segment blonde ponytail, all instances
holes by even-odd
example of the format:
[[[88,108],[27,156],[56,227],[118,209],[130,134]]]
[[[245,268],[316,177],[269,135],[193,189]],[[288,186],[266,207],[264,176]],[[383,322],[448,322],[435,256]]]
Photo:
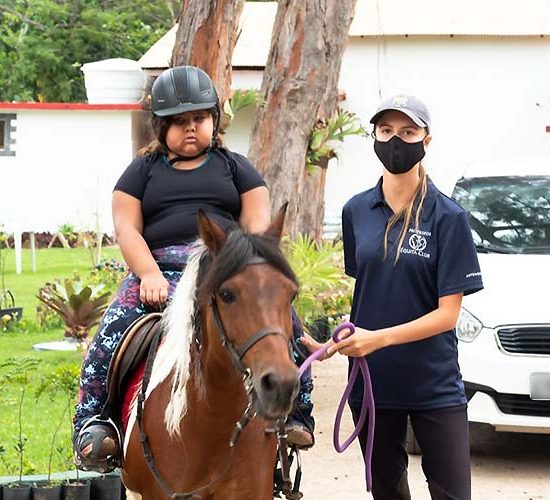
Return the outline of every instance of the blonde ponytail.
[[[388,235],[395,224],[403,218],[403,226],[399,235],[398,242],[394,264],[398,261],[403,244],[413,217],[415,218],[415,229],[419,228],[421,210],[427,193],[427,185],[428,177],[422,164],[420,164],[419,171],[419,183],[409,203],[400,211],[392,215],[388,221],[385,231],[384,238],[384,259],[386,259],[388,254]]]

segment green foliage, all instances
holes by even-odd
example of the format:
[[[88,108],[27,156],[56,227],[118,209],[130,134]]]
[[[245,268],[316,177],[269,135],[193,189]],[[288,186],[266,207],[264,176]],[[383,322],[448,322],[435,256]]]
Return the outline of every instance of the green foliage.
[[[324,241],[316,242],[303,235],[299,235],[295,241],[287,240],[283,244],[284,251],[300,283],[300,293],[293,304],[299,316],[306,325],[319,318],[328,316],[336,321],[342,316],[349,313],[351,301],[351,283],[343,273],[342,258],[342,242],[335,243]]]
[[[172,2],[151,2],[147,0],[9,0],[0,0],[0,66],[3,70],[0,74],[0,95],[4,101],[34,101],[59,102],[82,101],[86,98],[82,72],[78,69],[85,63],[115,57],[137,59],[173,25]]]
[[[23,471],[26,475],[33,468],[40,474],[46,473],[48,469],[50,447],[53,434],[67,403],[65,396],[60,390],[54,400],[50,400],[49,393],[44,393],[39,399],[35,399],[35,392],[40,383],[59,367],[70,365],[78,366],[82,361],[83,351],[33,351],[32,346],[37,343],[59,340],[59,331],[46,331],[36,328],[24,334],[8,332],[0,335],[0,364],[9,357],[24,357],[29,355],[41,360],[32,374],[31,383],[25,399],[22,418],[24,434],[27,438],[25,454],[30,460],[24,462]],[[0,455],[0,476],[16,476],[19,461],[13,444],[18,433],[17,406],[20,394],[17,386],[5,384],[0,380],[0,443],[5,449],[4,461]],[[55,450],[52,461],[52,472],[66,471],[72,468],[72,425],[70,421],[74,406],[74,399],[56,438]],[[4,370],[0,368],[0,379]],[[15,467],[14,472],[7,469]],[[61,454],[56,448],[62,449]]]
[[[117,290],[123,278],[128,272],[128,268],[124,263],[115,259],[111,259],[106,261],[103,261],[94,268],[90,273],[88,281],[92,285],[97,285],[101,284],[104,285],[106,291],[112,294]]]
[[[32,383],[32,375],[36,373],[36,370],[40,362],[38,359],[29,356],[23,357],[17,357],[13,356],[6,359],[0,363],[0,387],[13,386],[19,393],[17,410],[18,424],[18,434],[13,445],[18,458],[18,465],[15,469],[13,464],[10,465],[5,456],[5,448],[1,456],[2,461],[9,470],[17,470],[20,482],[24,473],[30,473],[34,472],[34,468],[31,463],[25,460],[25,455],[27,438],[23,433],[23,423],[22,419],[25,396]]]
[[[92,285],[82,282],[81,277],[76,274],[71,278],[64,279],[63,285],[59,280],[46,284],[38,292],[37,298],[48,307],[58,313],[65,323],[65,336],[81,340],[87,337],[91,328],[98,323],[108,305],[111,293],[104,291],[104,284]]]
[[[230,120],[234,119],[237,112],[249,106],[262,106],[266,103],[263,95],[260,90],[250,89],[245,90],[241,89],[235,89],[232,94],[231,98],[227,101],[224,104],[223,110],[225,114],[229,116]]]
[[[53,309],[47,307],[43,304],[39,304],[36,309],[37,324],[41,329],[45,330],[62,329],[64,324],[60,315],[56,313]]]
[[[47,394],[52,404],[59,395],[65,400],[66,404],[60,416],[51,438],[48,461],[48,481],[50,481],[52,470],[52,462],[54,454],[54,449],[62,458],[67,450],[62,446],[55,446],[60,429],[64,422],[69,423],[69,432],[71,432],[72,426],[72,420],[66,416],[70,408],[74,403],[79,386],[80,368],[77,364],[58,366],[53,372],[48,374],[42,381],[36,390],[36,395],[37,401],[42,395]]]
[[[334,141],[344,142],[345,137],[352,135],[366,135],[366,131],[359,122],[355,114],[345,110],[338,109],[337,113],[331,119],[324,121],[319,121],[314,128],[311,134],[306,157],[306,167],[309,173],[313,172],[315,166],[321,166],[323,162],[335,157]]]

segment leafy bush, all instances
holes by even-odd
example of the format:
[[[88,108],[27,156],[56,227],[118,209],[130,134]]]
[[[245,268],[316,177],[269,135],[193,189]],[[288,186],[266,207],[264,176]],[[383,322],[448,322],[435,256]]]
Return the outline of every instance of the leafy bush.
[[[48,460],[48,482],[51,478],[52,468],[52,462],[54,454],[54,448],[58,453],[62,459],[66,458],[66,448],[59,446],[55,447],[56,442],[60,429],[64,423],[68,424],[70,430],[72,430],[72,419],[69,410],[74,404],[78,390],[80,374],[80,366],[77,364],[58,366],[55,370],[42,380],[36,391],[36,395],[37,401],[42,395],[46,394],[53,403],[60,393],[66,403],[53,432],[51,437]],[[70,457],[70,466],[74,466],[71,452]]]
[[[37,323],[41,330],[50,330],[62,328],[64,324],[62,317],[54,310],[48,307],[43,304],[39,304],[36,309],[37,317]]]
[[[71,278],[65,279],[63,283],[56,281],[52,283],[46,283],[38,292],[37,298],[49,308],[59,314],[65,325],[65,336],[79,340],[85,339],[94,325],[98,324],[108,304],[111,294],[104,290],[105,286],[100,284],[94,286],[88,283],[83,283],[80,277],[76,274]]]
[[[27,356],[25,357],[10,357],[0,363],[0,387],[12,386],[18,389],[19,394],[17,404],[18,433],[13,445],[17,455],[17,463],[11,463],[5,455],[6,449],[0,445],[0,459],[8,471],[12,473],[18,473],[20,483],[24,474],[29,474],[34,472],[34,467],[25,459],[25,455],[27,439],[23,432],[23,423],[22,419],[23,411],[23,406],[27,392],[30,388],[32,380],[32,376],[36,373],[36,369],[40,362],[38,359]]]
[[[103,284],[106,290],[112,294],[117,290],[123,277],[129,272],[126,264],[115,259],[111,259],[107,261],[103,261],[92,270],[89,277],[89,283],[95,285]]]
[[[344,275],[342,259],[343,251],[341,242],[334,243],[325,241],[315,242],[306,236],[300,235],[295,241],[287,240],[283,243],[283,249],[300,283],[300,292],[294,303],[295,308],[302,321],[307,325],[320,318],[328,318],[330,324],[340,321],[342,316],[350,313],[352,286],[351,281]]]

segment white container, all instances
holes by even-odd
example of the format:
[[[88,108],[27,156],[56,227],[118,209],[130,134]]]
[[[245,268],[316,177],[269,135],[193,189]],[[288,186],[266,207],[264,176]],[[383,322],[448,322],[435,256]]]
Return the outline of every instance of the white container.
[[[145,80],[143,71],[137,61],[121,58],[114,58],[85,64],[80,68],[84,75],[88,103],[93,104],[134,103],[139,101],[142,95]]]

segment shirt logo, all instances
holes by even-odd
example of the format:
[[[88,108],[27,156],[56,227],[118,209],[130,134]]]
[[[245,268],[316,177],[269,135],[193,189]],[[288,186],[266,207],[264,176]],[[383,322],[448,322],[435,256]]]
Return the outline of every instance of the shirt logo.
[[[415,233],[410,236],[409,241],[409,245],[411,249],[421,252],[422,251],[426,248],[427,244],[426,238],[423,236]]]
[[[431,231],[419,230],[414,228],[410,228],[409,231],[410,235],[407,241],[408,245],[408,248],[404,246],[400,249],[402,254],[415,255],[425,259],[430,259],[431,256],[430,253],[425,252],[428,242],[427,238],[431,237]]]

